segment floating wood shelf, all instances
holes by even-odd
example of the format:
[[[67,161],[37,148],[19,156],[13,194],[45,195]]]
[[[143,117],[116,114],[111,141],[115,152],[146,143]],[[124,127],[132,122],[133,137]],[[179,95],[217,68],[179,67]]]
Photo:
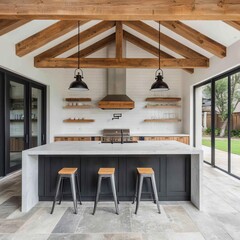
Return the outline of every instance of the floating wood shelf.
[[[63,100],[70,102],[90,102],[91,100],[91,98],[66,98]]]
[[[178,105],[147,105],[144,107],[150,109],[163,108],[179,108],[182,106]]]
[[[86,123],[95,122],[95,120],[93,119],[80,119],[74,120],[70,119],[66,119],[64,120],[63,121],[63,122],[68,123]]]
[[[176,102],[181,101],[181,98],[167,97],[153,97],[151,98],[146,98],[146,101],[154,101],[169,102]]]
[[[173,118],[169,118],[167,119],[145,119],[144,122],[180,122],[181,120],[182,119]]]
[[[93,105],[82,105],[72,106],[68,105],[70,106],[67,105],[62,108],[67,109],[88,109],[93,108]]]

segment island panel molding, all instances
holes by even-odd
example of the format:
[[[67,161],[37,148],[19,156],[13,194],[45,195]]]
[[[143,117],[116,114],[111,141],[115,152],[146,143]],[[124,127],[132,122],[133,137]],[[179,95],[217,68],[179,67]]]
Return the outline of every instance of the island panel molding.
[[[131,201],[135,193],[136,171],[138,167],[146,168],[147,167],[153,168],[155,175],[159,199],[161,201],[190,201],[190,155],[173,155],[169,156],[161,155],[148,155],[120,156],[116,155],[112,156],[105,155],[105,156],[54,156],[40,156],[39,163],[39,201],[51,201],[55,194],[56,180],[58,175],[58,171],[64,166],[72,167],[76,167],[80,170],[79,177],[79,181],[81,192],[81,198],[85,201],[92,201],[95,199],[97,184],[97,175],[99,168],[115,168],[116,189],[118,197],[120,201]],[[103,196],[102,199],[107,201],[112,199],[112,194],[111,187],[107,182],[103,182],[102,189]],[[151,187],[147,181],[145,181],[143,187],[143,199],[151,199]],[[71,196],[70,185],[66,184],[64,189],[65,195],[65,200],[71,200]]]

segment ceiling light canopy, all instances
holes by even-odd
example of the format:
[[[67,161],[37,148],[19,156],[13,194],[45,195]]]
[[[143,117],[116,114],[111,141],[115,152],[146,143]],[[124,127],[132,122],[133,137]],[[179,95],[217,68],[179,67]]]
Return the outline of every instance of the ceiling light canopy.
[[[84,91],[89,90],[88,86],[87,85],[83,80],[83,72],[81,68],[80,67],[80,21],[78,21],[78,65],[74,72],[74,76],[75,80],[70,84],[69,89],[69,90],[76,91]]]

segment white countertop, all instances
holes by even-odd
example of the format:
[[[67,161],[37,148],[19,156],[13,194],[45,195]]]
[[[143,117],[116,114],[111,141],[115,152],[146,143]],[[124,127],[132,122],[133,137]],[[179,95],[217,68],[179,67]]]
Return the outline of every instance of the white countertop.
[[[49,144],[44,145],[24,151],[23,154],[34,155],[151,155],[158,154],[156,155],[175,154],[202,154],[202,150],[198,149],[182,143],[175,141],[141,141],[137,143],[124,143],[126,144],[117,143],[113,144],[109,143],[102,143],[98,141],[85,141],[81,142],[67,141],[61,142],[56,142]]]

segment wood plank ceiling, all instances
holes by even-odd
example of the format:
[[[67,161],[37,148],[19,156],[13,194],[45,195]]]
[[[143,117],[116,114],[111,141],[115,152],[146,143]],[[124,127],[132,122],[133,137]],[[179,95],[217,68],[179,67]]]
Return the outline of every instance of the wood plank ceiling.
[[[77,19],[81,19],[80,24],[83,25],[91,20],[98,19],[104,20],[85,30],[80,33],[80,44],[84,43],[110,29],[114,28],[115,32],[85,48],[80,51],[80,63],[82,68],[158,68],[158,59],[159,49],[148,42],[143,40],[124,29],[124,25],[149,39],[158,43],[159,39],[159,34],[158,30],[143,22],[144,19],[153,20],[160,20],[162,25],[208,52],[220,58],[226,57],[226,47],[214,40],[190,27],[179,20],[195,19],[211,19],[224,20],[226,24],[240,30],[240,4],[238,1],[196,0],[188,0],[170,1],[166,4],[166,0],[136,1],[131,1],[131,4],[125,0],[112,1],[98,0],[91,1],[85,0],[78,1],[70,0],[67,5],[65,1],[61,0],[51,1],[43,0],[37,4],[32,0],[23,1],[18,1],[1,1],[0,6],[0,36],[9,32],[19,27],[33,19],[58,19],[59,21],[29,37],[16,44],[16,55],[22,57],[77,28]],[[196,51],[161,32],[160,35],[160,41],[161,45],[182,57],[176,58],[160,49],[160,63],[162,68],[180,68],[190,73],[194,73],[194,68],[204,68],[209,67],[209,59]],[[34,57],[34,66],[40,68],[76,68],[77,64],[77,53],[72,54],[64,58],[57,57],[78,45],[78,35],[74,35],[68,39],[41,53]],[[128,41],[153,55],[153,58],[123,58],[123,40]],[[116,48],[116,54],[115,58],[90,58],[87,56],[115,42]],[[61,14],[56,10],[62,7]],[[81,15],[77,14],[81,11]]]

